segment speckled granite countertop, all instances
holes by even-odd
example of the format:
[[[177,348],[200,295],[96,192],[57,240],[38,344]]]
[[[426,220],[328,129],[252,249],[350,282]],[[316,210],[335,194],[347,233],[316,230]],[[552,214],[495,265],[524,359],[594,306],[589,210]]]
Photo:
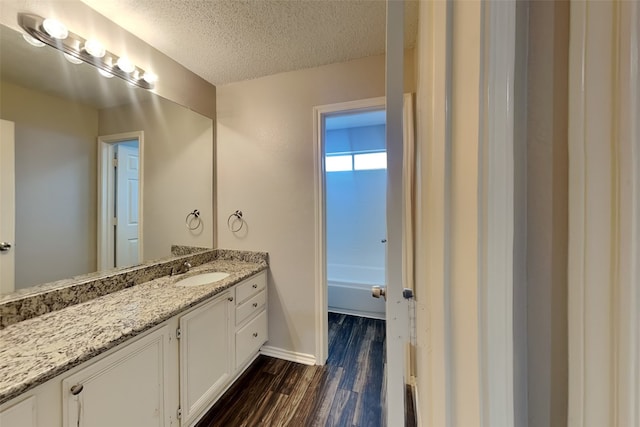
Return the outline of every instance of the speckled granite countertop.
[[[172,277],[165,276],[79,304],[11,325],[0,331],[0,404],[5,402],[32,388],[153,327],[189,308],[229,288],[246,278],[267,268],[266,262],[251,262],[218,259],[193,268],[188,273]],[[221,271],[230,273],[229,277],[211,285],[188,287],[178,287],[174,283],[183,278],[206,271]]]

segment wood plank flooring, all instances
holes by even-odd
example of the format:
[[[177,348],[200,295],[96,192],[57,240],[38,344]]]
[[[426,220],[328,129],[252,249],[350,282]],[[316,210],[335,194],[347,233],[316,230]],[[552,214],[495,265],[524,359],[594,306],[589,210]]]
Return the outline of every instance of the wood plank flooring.
[[[308,366],[263,356],[259,357],[201,420],[196,427],[238,427],[245,426],[302,427],[313,426],[376,427],[382,425],[381,395],[382,391],[385,354],[385,321],[329,313],[329,357],[326,366]]]

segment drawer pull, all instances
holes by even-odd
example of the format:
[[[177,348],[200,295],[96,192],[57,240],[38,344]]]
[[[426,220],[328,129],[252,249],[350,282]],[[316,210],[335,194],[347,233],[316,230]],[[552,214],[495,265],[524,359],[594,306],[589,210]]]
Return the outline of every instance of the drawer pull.
[[[252,336],[257,338],[258,337],[258,333],[256,332],[255,332],[252,334],[254,335]]]
[[[70,389],[71,394],[75,396],[76,395],[80,394],[83,390],[83,385],[81,384],[75,384],[77,385],[73,385]]]
[[[228,301],[232,302],[234,299],[233,297],[228,297]]]
[[[258,307],[258,303],[256,302],[252,304],[254,308]]]
[[[257,289],[258,285],[257,284],[253,284],[252,287],[255,289]]]

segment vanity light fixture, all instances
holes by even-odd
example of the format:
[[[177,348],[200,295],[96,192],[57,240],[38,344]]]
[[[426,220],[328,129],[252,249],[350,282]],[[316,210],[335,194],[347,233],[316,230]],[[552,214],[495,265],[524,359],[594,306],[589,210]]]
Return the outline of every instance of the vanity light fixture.
[[[154,84],[158,79],[158,76],[155,74],[150,72],[146,72],[143,76],[142,78],[150,84]]]
[[[135,70],[135,66],[128,58],[124,57],[120,57],[117,61],[117,65],[120,69],[126,73],[131,73]]]
[[[30,35],[28,34],[22,34],[24,40],[31,45],[35,47],[42,47],[46,44],[36,39]]]
[[[65,53],[63,54],[66,60],[71,63],[74,64],[78,65],[83,63],[84,61],[74,56],[67,53]]]
[[[67,27],[59,21],[54,19],[48,18],[43,20],[42,26],[46,33],[54,39],[63,40],[67,38],[69,34]]]
[[[86,52],[92,56],[97,58],[101,58],[105,56],[106,52],[105,48],[101,43],[94,39],[90,39],[85,42],[83,48]]]
[[[18,23],[27,33],[24,37],[27,42],[33,44],[28,37],[33,38],[36,42],[46,44],[63,52],[70,62],[79,61],[88,63],[96,67],[100,74],[108,78],[117,76],[135,86],[150,90],[154,88],[157,78],[155,74],[147,72],[133,64],[128,58],[118,56],[106,50],[102,44],[92,39],[87,40],[67,29],[65,25],[55,19],[46,19],[34,14],[18,13]]]
[[[99,75],[100,73],[103,77],[110,78],[114,77],[114,75],[109,72],[102,69],[98,69]],[[130,81],[129,84],[132,84]]]

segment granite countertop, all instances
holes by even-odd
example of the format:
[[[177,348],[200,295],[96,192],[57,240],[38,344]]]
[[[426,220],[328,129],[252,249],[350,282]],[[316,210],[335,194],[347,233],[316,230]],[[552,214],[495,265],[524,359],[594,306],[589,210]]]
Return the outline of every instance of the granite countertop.
[[[193,268],[187,273],[172,277],[165,276],[79,304],[11,325],[0,331],[0,404],[13,398],[151,328],[189,308],[229,288],[248,277],[267,268],[267,264],[218,259]],[[206,271],[218,271],[230,273],[229,277],[210,285],[187,287],[179,287],[173,284],[184,278]]]

